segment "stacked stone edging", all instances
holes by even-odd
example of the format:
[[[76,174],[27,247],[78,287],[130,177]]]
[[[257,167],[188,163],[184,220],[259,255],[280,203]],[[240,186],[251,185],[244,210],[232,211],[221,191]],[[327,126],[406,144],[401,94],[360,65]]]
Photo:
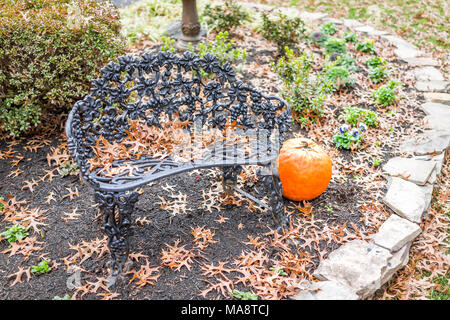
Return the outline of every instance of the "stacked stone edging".
[[[349,241],[330,254],[327,259],[323,260],[315,271],[313,276],[322,281],[302,283],[300,292],[291,298],[298,300],[350,300],[365,299],[372,295],[409,261],[409,250],[414,239],[421,233],[420,224],[424,216],[430,208],[433,191],[445,160],[445,154],[450,146],[450,83],[446,81],[436,66],[440,64],[434,59],[400,37],[375,29],[356,20],[347,19],[341,20],[330,18],[324,13],[300,12],[294,8],[277,8],[285,14],[299,16],[305,20],[323,23],[332,22],[343,25],[347,28],[371,36],[379,36],[390,44],[396,46],[395,55],[412,67],[416,82],[415,89],[423,93],[427,102],[421,106],[426,115],[424,119],[424,132],[413,139],[402,142],[399,152],[413,154],[411,158],[399,157],[391,158],[383,168],[383,172],[388,180],[389,186],[383,201],[394,213],[383,223],[378,231],[369,242],[361,240]],[[243,5],[259,11],[271,11],[276,8],[265,5],[241,3]]]

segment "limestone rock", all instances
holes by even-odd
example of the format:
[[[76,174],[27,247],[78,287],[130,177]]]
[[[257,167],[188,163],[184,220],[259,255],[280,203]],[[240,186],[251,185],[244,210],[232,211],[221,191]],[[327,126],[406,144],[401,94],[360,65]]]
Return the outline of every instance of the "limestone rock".
[[[424,96],[426,100],[431,102],[444,104],[449,105],[450,105],[450,94],[446,93],[436,92],[426,92],[425,91]]]
[[[432,80],[428,81],[417,81],[415,85],[415,87],[418,91],[425,92],[442,92],[447,93],[449,90],[450,83],[446,81],[436,80]]]
[[[399,215],[393,214],[382,224],[379,230],[374,236],[373,239],[374,243],[393,252],[397,251],[402,248],[405,244],[409,243],[421,233],[420,227],[416,224],[398,216]]]
[[[300,292],[296,295],[291,297],[291,299],[296,300],[357,300],[358,296],[349,288],[335,281],[320,281],[318,282],[308,282]]]
[[[387,32],[374,29],[373,27],[365,25],[354,28],[356,31],[367,34],[369,36],[376,36],[383,35],[387,34]]]
[[[323,19],[328,16],[328,14],[320,12],[310,12],[304,11],[299,13],[300,18],[304,20],[312,21],[319,20]]]
[[[404,179],[415,183],[420,185],[424,185],[428,180],[436,164],[434,162],[422,160],[418,160],[413,158],[406,158],[396,157],[390,159],[383,167],[383,171],[387,174],[391,176],[399,176]]]
[[[436,60],[430,57],[412,57],[414,58],[410,58],[404,59],[407,63],[413,67],[428,66],[439,66],[439,62]]]
[[[418,50],[415,46],[401,38],[396,36],[390,35],[382,35],[381,37],[384,39],[388,41],[396,47],[395,53],[400,59],[404,60],[418,57],[423,55],[424,53],[422,51]]]
[[[416,155],[438,154],[442,152],[447,150],[450,146],[450,133],[446,131],[432,130],[427,131],[420,135],[411,139],[405,141],[401,144],[399,149],[401,153],[412,153]]]
[[[423,189],[411,182],[398,178],[394,177],[391,181],[389,188],[383,200],[387,206],[399,215],[415,223],[420,223],[424,212],[426,209],[426,201],[427,203],[426,195]]]
[[[450,134],[450,115],[448,116],[447,117],[444,113],[442,116],[432,115],[427,116],[423,118],[424,127],[427,129],[437,130],[442,131],[449,132]]]
[[[393,257],[389,251],[374,244],[359,240],[353,240],[343,245],[331,253],[328,258],[321,263],[314,273],[314,276],[321,280],[330,280],[335,281],[349,288],[361,298],[364,298],[373,294],[376,290],[380,288],[385,277],[389,261]]]
[[[421,68],[417,68],[414,72],[416,80],[423,81],[444,81],[444,78],[442,74],[437,68],[430,66],[426,66]]]
[[[410,243],[405,244],[401,249],[396,252],[394,252],[392,256],[388,261],[387,268],[383,271],[380,282],[381,284],[382,285],[391,279],[392,277],[396,272],[407,264],[409,259],[409,253],[411,245],[411,241]]]
[[[445,104],[439,103],[430,102],[426,102],[420,106],[423,111],[428,115],[436,116],[441,117],[450,117],[450,106]]]
[[[363,24],[357,20],[351,19],[344,19],[343,22],[344,26],[348,27],[349,28],[360,27],[365,25]]]

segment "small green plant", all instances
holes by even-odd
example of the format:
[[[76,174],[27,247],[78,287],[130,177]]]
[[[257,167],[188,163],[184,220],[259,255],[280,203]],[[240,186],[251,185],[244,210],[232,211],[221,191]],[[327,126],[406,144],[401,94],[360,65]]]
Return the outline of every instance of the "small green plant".
[[[370,68],[375,68],[386,65],[387,64],[386,60],[380,57],[374,56],[376,57],[371,57],[367,59],[366,58],[365,64]]]
[[[334,212],[333,208],[329,205],[324,205],[325,209],[329,212],[332,213]]]
[[[257,295],[250,292],[243,292],[236,289],[234,289],[232,293],[233,297],[237,299],[244,300],[258,300],[258,296]]]
[[[79,171],[78,164],[74,162],[70,161],[65,161],[59,166],[58,171],[61,177],[65,177],[71,175],[78,175],[79,173]]]
[[[396,87],[400,86],[403,84],[401,82],[397,82],[392,80],[389,83],[380,87],[375,91],[374,90],[373,95],[375,99],[375,103],[384,107],[386,107],[391,105],[398,99],[396,96],[395,91]]]
[[[355,59],[351,57],[348,53],[344,54],[334,53],[330,55],[329,60],[332,61],[336,61],[335,66],[343,67],[349,71],[347,72],[356,72],[358,69],[357,64]]]
[[[369,68],[369,71],[368,76],[372,81],[372,82],[376,84],[382,82],[389,77],[389,75],[385,66],[381,65],[383,66],[373,67]]]
[[[19,224],[18,224],[8,227],[6,231],[0,234],[1,237],[5,239],[10,243],[16,242],[25,239],[29,234],[26,228]]]
[[[368,39],[366,39],[362,42],[360,42],[356,44],[356,50],[366,53],[375,54],[374,44],[374,40]]]
[[[359,127],[350,129],[350,126],[345,124],[340,126],[337,133],[333,137],[336,147],[349,150],[354,150],[360,148],[364,139],[363,132],[367,131],[367,126],[361,123]]]
[[[49,273],[51,270],[50,265],[49,267],[50,260],[42,260],[39,264],[31,267],[31,273],[35,276],[41,275],[42,274]]]
[[[277,17],[273,20],[268,14],[264,13],[262,15],[262,22],[261,31],[263,36],[266,40],[273,41],[277,45],[278,53],[282,56],[285,52],[285,47],[295,48],[298,43],[305,37],[305,25],[302,19],[298,17],[291,18],[279,12]]]
[[[310,34],[309,39],[311,42],[319,46],[323,46],[328,39],[329,37],[328,35],[320,31],[315,31]]]
[[[338,53],[343,54],[347,53],[346,41],[343,39],[333,37],[329,37],[331,38],[328,38],[324,45],[325,49],[325,54],[329,55],[334,53]]]
[[[344,107],[344,113],[339,116],[339,119],[344,119],[344,121],[356,127],[359,123],[363,123],[368,126],[378,126],[378,118],[376,112],[356,107]]]
[[[334,66],[327,71],[326,76],[329,80],[333,82],[334,88],[338,90],[342,88],[353,84],[355,80],[354,79],[350,77],[349,72],[346,68],[338,66]]]
[[[279,274],[277,275],[283,276],[287,276],[289,275],[285,272],[283,268],[276,266],[269,268],[270,271],[276,272]]]
[[[332,35],[336,33],[338,29],[336,25],[332,22],[321,25],[323,26],[319,29],[325,34],[328,35]]]
[[[209,41],[206,43],[200,43],[195,50],[198,50],[198,56],[203,57],[208,53],[217,57],[221,65],[227,62],[234,67],[237,72],[241,72],[246,60],[247,56],[247,51],[244,49],[234,48],[234,40],[228,40],[229,35],[227,31],[221,32],[216,35],[216,41]],[[203,78],[208,76],[205,72],[201,71]],[[194,51],[192,48],[189,50]]]
[[[373,159],[372,162],[373,167],[376,167],[380,165],[381,163],[382,162],[378,159]]]
[[[4,204],[1,202],[0,203],[0,212],[3,211],[4,207]],[[1,195],[0,197],[0,201],[5,201],[4,200],[4,199]]]
[[[307,125],[311,123],[316,123],[317,119],[322,116],[323,110],[323,104],[333,90],[333,83],[325,76],[327,72],[334,64],[325,64],[321,73],[315,74],[312,73],[312,62],[314,57],[305,53],[300,56],[295,56],[293,50],[285,47],[285,57],[281,57],[276,64],[270,63],[283,82],[282,96],[287,100],[296,114],[294,118],[302,125]]]
[[[241,6],[237,4],[234,0],[226,0],[224,4],[213,6],[208,3],[205,7],[202,14],[204,20],[212,30],[219,31],[230,31],[242,25],[246,21],[250,21],[250,16],[248,12]]]
[[[348,42],[355,43],[359,41],[359,39],[357,35],[353,32],[349,30],[344,33],[344,38],[346,42]]]
[[[71,300],[71,298],[69,294],[65,294],[67,295],[63,295],[65,296],[63,297],[56,296],[51,299],[54,300]]]
[[[176,40],[169,37],[162,36],[161,39],[163,43],[163,44],[160,48],[161,51],[165,52],[176,53],[177,49],[175,47]]]

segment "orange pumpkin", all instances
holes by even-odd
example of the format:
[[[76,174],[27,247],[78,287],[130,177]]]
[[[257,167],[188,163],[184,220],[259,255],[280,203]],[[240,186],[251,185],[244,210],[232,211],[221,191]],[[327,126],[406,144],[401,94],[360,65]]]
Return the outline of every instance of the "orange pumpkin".
[[[325,191],[331,179],[332,173],[332,163],[328,155],[318,144],[311,140],[306,138],[295,138],[284,141],[277,160],[279,175],[283,189],[283,196],[291,200],[297,201],[306,200],[310,200],[317,197]]]

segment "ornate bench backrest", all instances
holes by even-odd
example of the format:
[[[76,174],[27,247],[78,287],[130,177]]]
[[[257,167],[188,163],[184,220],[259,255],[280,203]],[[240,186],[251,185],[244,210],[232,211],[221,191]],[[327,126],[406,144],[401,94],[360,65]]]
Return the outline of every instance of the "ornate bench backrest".
[[[208,54],[201,58],[193,53],[187,52],[178,57],[170,53],[159,52],[158,54],[145,53],[141,57],[125,56],[118,58],[118,63],[111,62],[102,69],[102,77],[92,81],[93,87],[91,93],[75,104],[69,116],[66,127],[69,149],[79,166],[83,177],[87,177],[89,166],[87,160],[94,156],[92,148],[101,136],[111,142],[120,142],[126,136],[131,124],[130,120],[143,119],[147,125],[159,126],[164,117],[171,119],[178,117],[180,121],[200,122],[206,127],[223,129],[228,122],[247,129],[264,129],[270,131],[277,130],[281,135],[286,132],[291,121],[290,108],[285,101],[277,97],[267,96],[236,79],[235,73],[228,63],[221,66],[216,56]],[[202,80],[201,70],[212,76]]]

